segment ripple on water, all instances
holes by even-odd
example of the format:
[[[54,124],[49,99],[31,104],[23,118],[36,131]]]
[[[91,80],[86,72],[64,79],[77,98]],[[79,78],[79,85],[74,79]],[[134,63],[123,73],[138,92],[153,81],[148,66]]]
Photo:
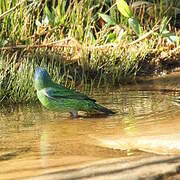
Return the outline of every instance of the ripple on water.
[[[4,166],[0,163],[0,169],[8,166],[8,162],[18,163],[19,159],[24,160],[34,161],[35,159],[39,161],[39,167],[45,166],[50,159],[57,159],[59,165],[64,163],[58,160],[69,157],[77,157],[75,163],[113,157],[124,157],[129,155],[134,156],[144,152],[148,152],[160,154],[180,154],[180,108],[174,104],[171,98],[172,94],[157,91],[129,90],[121,88],[108,93],[104,92],[99,93],[95,93],[93,97],[100,103],[117,112],[115,115],[107,117],[81,117],[76,120],[69,118],[69,114],[60,114],[56,112],[48,111],[40,106],[28,107],[17,106],[10,109],[1,111],[0,122],[0,161],[4,161]]]

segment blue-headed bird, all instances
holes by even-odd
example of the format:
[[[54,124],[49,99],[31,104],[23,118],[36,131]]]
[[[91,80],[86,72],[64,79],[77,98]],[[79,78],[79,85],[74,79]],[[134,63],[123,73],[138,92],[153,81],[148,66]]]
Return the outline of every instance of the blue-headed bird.
[[[51,79],[48,73],[45,68],[38,67],[35,71],[35,75],[34,79],[35,83],[35,88],[37,92],[37,96],[40,101],[42,105],[49,109],[61,112],[68,112],[75,118],[79,117],[78,116],[78,111],[82,111],[90,113],[102,113],[106,115],[113,114],[115,113],[111,110],[106,108],[96,103],[96,100],[93,99],[89,97],[84,94],[71,89],[65,87],[65,86],[54,83]]]

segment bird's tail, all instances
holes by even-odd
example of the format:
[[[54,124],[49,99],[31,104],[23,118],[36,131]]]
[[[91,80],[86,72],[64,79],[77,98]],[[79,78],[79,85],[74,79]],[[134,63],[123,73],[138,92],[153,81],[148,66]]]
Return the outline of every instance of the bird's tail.
[[[96,110],[102,113],[107,114],[115,114],[115,112],[105,107],[98,104],[96,104]]]

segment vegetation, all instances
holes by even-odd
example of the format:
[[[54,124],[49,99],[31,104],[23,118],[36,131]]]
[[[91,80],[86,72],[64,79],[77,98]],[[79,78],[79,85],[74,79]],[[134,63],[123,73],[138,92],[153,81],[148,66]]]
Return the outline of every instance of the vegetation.
[[[62,0],[58,1],[54,0],[14,0],[8,1],[4,0],[0,0],[0,88],[0,97],[1,101],[8,100],[15,103],[20,102],[27,102],[36,100],[36,97],[33,83],[34,69],[38,66],[46,67],[56,82],[64,84],[69,87],[82,86],[86,89],[93,86],[107,85],[109,82],[113,84],[124,82],[142,72],[146,74],[151,73],[158,69],[161,70],[162,64],[173,64],[178,61],[180,53],[179,38],[179,32],[177,28],[180,24],[177,17],[180,12],[180,3],[178,0],[136,1],[134,2],[128,1],[129,5],[123,0],[112,1],[106,0],[102,1],[98,0],[94,1],[86,0]],[[150,66],[153,71],[149,71]]]

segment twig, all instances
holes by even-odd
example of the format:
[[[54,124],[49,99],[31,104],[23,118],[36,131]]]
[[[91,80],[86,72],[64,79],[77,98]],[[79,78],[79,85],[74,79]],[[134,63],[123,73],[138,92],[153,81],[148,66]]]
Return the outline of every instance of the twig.
[[[50,47],[75,47],[75,44],[74,46],[70,45],[56,44],[43,44],[39,45],[28,45],[30,46],[25,45],[21,45],[11,46],[0,48],[0,50],[4,50],[19,49],[31,49],[35,48]]]
[[[51,42],[46,44],[34,45],[27,45],[29,46],[25,45],[21,45],[9,46],[0,48],[0,50],[4,50],[19,49],[31,49],[35,48],[50,47],[75,47],[76,45],[77,44],[72,45],[64,44],[64,43],[72,40],[72,38],[65,38],[65,39],[57,41]]]
[[[141,37],[134,41],[128,44],[129,45],[133,45],[141,41],[149,36],[159,29],[159,27],[157,27],[155,28],[143,35]]]

